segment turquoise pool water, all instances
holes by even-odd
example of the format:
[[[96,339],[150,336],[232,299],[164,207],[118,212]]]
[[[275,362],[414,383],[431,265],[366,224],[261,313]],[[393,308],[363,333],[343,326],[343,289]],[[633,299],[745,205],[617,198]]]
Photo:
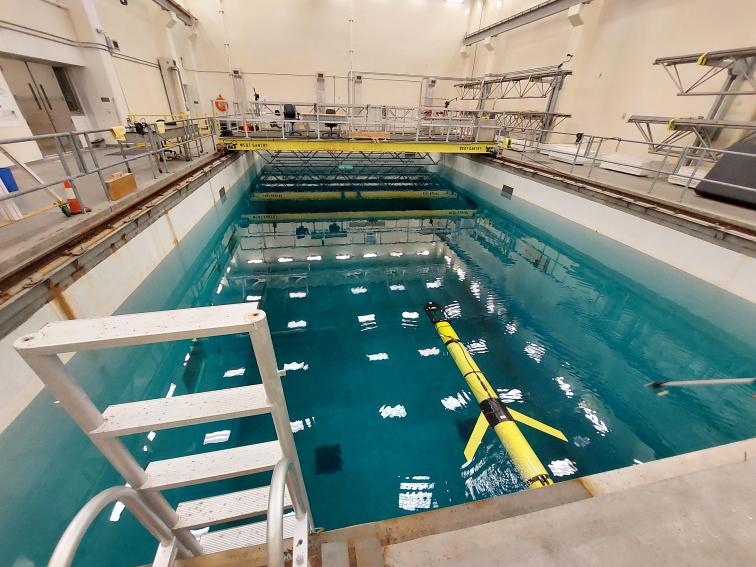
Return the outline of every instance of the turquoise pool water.
[[[303,222],[309,233],[296,235],[300,222],[254,223],[241,215],[296,210],[281,204],[244,203],[226,226],[203,226],[188,244],[201,251],[190,264],[182,254],[173,254],[121,308],[122,312],[258,300],[268,314],[279,366],[288,369],[284,384],[294,433],[316,524],[328,529],[477,500],[523,488],[494,435],[487,435],[474,461],[466,465],[462,452],[479,410],[421,308],[429,300],[445,305],[454,327],[502,398],[519,410],[561,429],[570,440],[567,444],[529,429],[524,432],[557,481],[755,436],[756,412],[749,388],[679,390],[658,398],[643,385],[661,377],[751,376],[756,370],[756,307],[515,198],[490,200],[485,187],[446,175],[469,200],[414,203],[411,208],[437,209],[435,219],[372,219],[369,211],[346,220]],[[88,498],[120,479],[45,392],[0,437],[0,565],[44,565],[65,525]],[[260,382],[247,336],[231,337],[77,355],[69,366],[98,405],[229,387]],[[246,444],[274,437],[269,416],[256,417],[128,437],[124,440],[141,462]],[[77,565],[126,565],[150,563],[155,545],[128,513],[108,509],[83,542]],[[172,502],[250,486],[265,480],[255,477],[166,492]],[[408,209],[405,205],[382,202],[371,208]],[[622,259],[620,270],[601,260],[609,256]],[[693,308],[684,307],[691,296],[699,300]],[[296,211],[312,210],[317,205],[300,205]]]

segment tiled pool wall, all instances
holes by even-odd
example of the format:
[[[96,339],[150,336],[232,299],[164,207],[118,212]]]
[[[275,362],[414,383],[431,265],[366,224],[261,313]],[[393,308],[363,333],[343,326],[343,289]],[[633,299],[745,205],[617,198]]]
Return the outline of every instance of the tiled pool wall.
[[[442,158],[440,172],[458,186],[464,187],[477,200],[502,209],[535,226],[548,226],[548,218],[556,215],[573,223],[554,223],[552,235],[577,250],[586,253],[607,267],[623,274],[641,285],[701,317],[720,320],[726,330],[741,337],[753,332],[752,309],[738,309],[739,302],[722,302],[715,299],[722,289],[750,304],[756,304],[756,258],[731,250],[652,221],[638,217],[538,181],[506,171],[493,164],[481,163],[462,156],[447,154]],[[513,189],[512,197],[501,193],[503,184]],[[677,270],[659,269],[662,264]],[[596,238],[593,233],[604,235],[606,239]],[[625,245],[621,248],[614,246],[615,241]]]

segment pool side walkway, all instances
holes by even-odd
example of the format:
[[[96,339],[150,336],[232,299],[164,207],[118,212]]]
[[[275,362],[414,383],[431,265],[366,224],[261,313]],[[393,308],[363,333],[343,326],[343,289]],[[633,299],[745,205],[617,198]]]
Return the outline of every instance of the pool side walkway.
[[[466,565],[548,567],[579,567],[596,566],[615,567],[651,565],[746,567],[753,564],[756,541],[756,486],[747,480],[756,478],[756,458],[725,465],[520,516],[389,546],[385,550],[385,565],[390,567],[431,566],[435,567]]]
[[[616,567],[649,565],[750,567],[756,542],[756,487],[748,480],[756,478],[756,438],[738,442],[585,477],[563,481],[544,489],[526,491],[406,516],[319,533],[310,538],[310,566],[315,567],[371,567],[381,565],[395,567],[481,565],[536,567]],[[178,561],[177,567],[249,567],[266,565],[264,545]]]
[[[219,157],[206,142],[206,153],[189,161],[174,160],[162,165],[164,172],[154,176],[147,158],[132,156],[131,168],[137,183],[137,193],[115,201],[109,201],[103,190],[96,174],[91,174],[76,180],[79,195],[91,212],[67,217],[56,207],[52,207],[53,199],[46,191],[41,190],[14,200],[24,215],[36,210],[41,211],[20,221],[9,223],[0,216],[0,279],[4,278],[58,246],[86,232],[103,219],[127,208],[159,188],[167,185]],[[65,175],[61,161],[56,157],[42,160],[30,165],[31,169],[44,180],[62,179]],[[117,150],[109,147],[95,150],[98,162],[103,167],[122,159]],[[21,190],[38,184],[30,175],[14,166],[12,171]],[[119,165],[105,171],[104,176],[107,180],[112,172],[126,172],[126,165]],[[69,168],[76,169],[72,155],[66,155],[65,159]],[[65,194],[62,186],[52,188],[59,196]],[[88,153],[85,158],[89,167],[94,166]]]

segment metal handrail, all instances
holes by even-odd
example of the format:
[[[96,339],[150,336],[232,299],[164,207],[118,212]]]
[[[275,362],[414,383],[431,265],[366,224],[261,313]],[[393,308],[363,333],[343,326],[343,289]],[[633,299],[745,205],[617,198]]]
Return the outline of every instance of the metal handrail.
[[[284,493],[289,470],[292,462],[283,457],[276,465],[273,472],[270,486],[267,519],[267,566],[272,567],[284,567],[283,524]]]
[[[102,491],[86,503],[69,524],[60,539],[48,563],[48,567],[68,567],[71,563],[84,535],[101,511],[110,504],[116,501],[121,501],[149,532],[164,546],[176,545],[181,553],[186,556],[191,555],[185,547],[175,539],[171,529],[150,508],[142,499],[136,490],[128,486],[115,486]]]
[[[267,567],[284,567],[285,562],[283,540],[283,517],[285,488],[288,487],[294,510],[295,517],[301,521],[307,514],[304,500],[300,492],[301,488],[300,484],[294,479],[290,482],[289,474],[293,472],[296,476],[296,470],[290,460],[284,456],[275,466],[270,484],[267,519]]]

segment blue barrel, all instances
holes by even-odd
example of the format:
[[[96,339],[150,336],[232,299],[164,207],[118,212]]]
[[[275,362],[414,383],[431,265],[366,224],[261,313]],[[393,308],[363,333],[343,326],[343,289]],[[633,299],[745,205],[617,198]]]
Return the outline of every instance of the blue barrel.
[[[16,182],[11,171],[9,167],[0,167],[0,178],[5,186],[9,192],[14,192],[18,191],[18,187]]]

